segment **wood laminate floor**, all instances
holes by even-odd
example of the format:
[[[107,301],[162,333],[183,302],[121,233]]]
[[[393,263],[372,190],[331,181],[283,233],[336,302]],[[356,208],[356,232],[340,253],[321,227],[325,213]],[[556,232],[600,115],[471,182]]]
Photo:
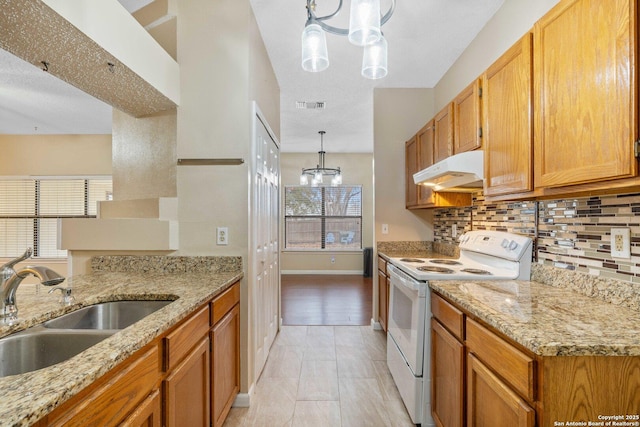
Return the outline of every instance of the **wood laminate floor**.
[[[284,325],[370,325],[372,317],[372,278],[358,275],[282,275],[281,280],[281,314]]]

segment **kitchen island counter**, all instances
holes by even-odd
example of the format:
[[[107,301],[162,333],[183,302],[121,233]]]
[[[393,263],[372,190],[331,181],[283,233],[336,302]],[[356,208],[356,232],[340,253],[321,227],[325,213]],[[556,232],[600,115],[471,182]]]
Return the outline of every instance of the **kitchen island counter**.
[[[63,307],[58,301],[58,295],[48,295],[41,287],[39,295],[19,289],[17,296],[19,319],[15,324],[0,326],[0,336],[8,335],[82,307],[108,301],[127,300],[176,300],[166,306],[62,363],[28,373],[0,378],[0,417],[2,425],[19,426],[31,425],[102,376],[127,358],[242,278],[241,266],[230,271],[188,273],[184,272],[167,273],[151,272],[102,272],[71,277],[61,286],[72,286],[75,301],[70,307]]]

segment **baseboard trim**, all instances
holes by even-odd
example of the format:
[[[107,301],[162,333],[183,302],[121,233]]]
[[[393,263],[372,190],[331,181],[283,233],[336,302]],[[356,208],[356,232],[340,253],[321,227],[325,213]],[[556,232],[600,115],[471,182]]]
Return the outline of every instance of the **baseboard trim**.
[[[250,389],[249,393],[239,393],[236,397],[233,404],[232,403],[232,407],[250,407],[250,404],[251,396],[253,393],[253,384],[250,388]]]
[[[382,327],[379,322],[374,321],[373,317],[371,320],[371,325],[374,330],[382,330]]]
[[[281,270],[281,275],[363,275],[363,270]]]

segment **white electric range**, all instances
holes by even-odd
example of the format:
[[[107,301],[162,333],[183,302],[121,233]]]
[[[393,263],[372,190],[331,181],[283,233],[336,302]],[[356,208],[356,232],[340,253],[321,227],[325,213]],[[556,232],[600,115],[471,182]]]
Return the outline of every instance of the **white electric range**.
[[[532,238],[511,233],[495,231],[469,231],[460,237],[460,257],[456,259],[428,258],[390,258],[388,269],[391,284],[389,305],[387,349],[387,363],[412,421],[423,426],[433,426],[430,402],[430,329],[429,324],[431,316],[428,280],[435,280],[529,280],[532,260]]]

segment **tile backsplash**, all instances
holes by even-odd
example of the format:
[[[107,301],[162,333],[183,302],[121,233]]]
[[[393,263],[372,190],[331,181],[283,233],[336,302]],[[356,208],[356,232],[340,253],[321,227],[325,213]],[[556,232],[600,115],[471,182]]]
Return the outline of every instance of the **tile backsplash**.
[[[442,208],[434,210],[434,226],[435,242],[456,244],[457,240],[451,233],[455,223],[458,236],[467,230],[479,230],[483,229],[506,231],[522,234],[535,238],[537,260],[540,264],[582,272],[592,275],[636,283],[640,282],[640,194],[619,195],[544,201],[494,202],[486,202],[482,195],[475,195],[472,207],[458,208]],[[610,254],[610,235],[612,227],[629,228],[631,233],[631,259],[622,259],[612,258]]]

